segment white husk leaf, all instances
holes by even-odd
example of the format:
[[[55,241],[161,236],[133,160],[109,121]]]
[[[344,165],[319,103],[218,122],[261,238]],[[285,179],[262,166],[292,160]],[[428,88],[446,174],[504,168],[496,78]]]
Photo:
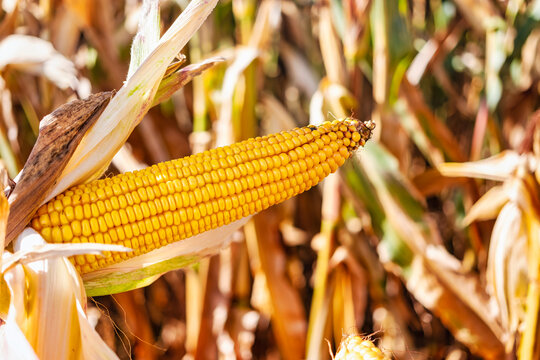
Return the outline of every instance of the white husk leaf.
[[[475,202],[463,220],[463,225],[466,226],[470,225],[474,221],[488,220],[496,218],[505,204],[508,202],[508,196],[503,184],[500,186],[495,186],[487,191],[479,200]]]
[[[59,244],[41,243],[38,238],[37,243],[32,246],[25,246],[25,249],[20,249],[18,244],[15,248],[16,253],[3,261],[0,268],[2,273],[17,264],[25,264],[44,259],[56,257],[66,257],[83,254],[102,255],[104,251],[114,251],[127,252],[132,251],[132,249],[119,245],[92,243],[79,243]],[[38,234],[31,228],[26,228],[18,237],[25,237],[29,235]]]
[[[0,352],[4,359],[12,359],[39,360],[32,347],[27,340],[24,334],[15,321],[8,319],[4,325],[0,326]]]
[[[139,18],[137,33],[133,41],[131,49],[130,64],[127,79],[129,79],[154,48],[159,41],[160,29],[160,18],[158,1],[154,0],[144,0],[141,10],[141,14]]]
[[[1,339],[2,344],[9,347],[7,354],[13,355],[12,359],[19,359],[20,350],[31,355],[28,346],[32,347],[39,359],[117,359],[116,355],[101,339],[89,323],[83,310],[86,306],[86,295],[80,278],[74,267],[66,258],[50,252],[51,257],[28,263],[15,265],[2,274],[10,292],[10,304],[6,324],[13,330],[15,326],[21,332],[9,331],[9,338]],[[28,229],[15,241],[14,248],[20,251],[29,251],[37,245],[44,245],[45,241],[35,231]],[[6,252],[3,258],[8,259],[12,254]],[[24,333],[26,344],[19,335]],[[8,331],[2,327],[4,333]]]

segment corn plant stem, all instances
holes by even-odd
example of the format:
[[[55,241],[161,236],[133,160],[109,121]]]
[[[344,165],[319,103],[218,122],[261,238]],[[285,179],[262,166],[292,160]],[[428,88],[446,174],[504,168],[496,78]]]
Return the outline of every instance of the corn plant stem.
[[[371,118],[378,124],[381,124],[385,107],[388,99],[388,73],[389,53],[387,31],[387,20],[385,12],[385,2],[382,0],[374,0],[371,9],[371,22],[373,37],[373,98],[375,102],[375,108]]]
[[[330,328],[329,324],[326,320],[329,316],[332,299],[332,296],[335,290],[335,278],[331,277],[328,281],[324,290],[324,292],[320,292],[320,313],[317,320],[313,322],[310,321],[309,326],[312,326],[313,334],[317,335],[318,341],[309,341],[309,330],[308,333],[308,342],[307,344],[308,348],[306,356],[306,360],[319,360],[329,358],[323,354],[327,354],[328,348],[325,339],[329,338],[329,334]]]
[[[207,285],[212,283],[210,277],[215,275],[211,270],[216,267],[210,263],[211,259],[206,258],[201,260],[198,265],[198,270],[191,269],[186,272],[186,323],[187,328],[186,341],[186,350],[193,355],[201,355],[198,351],[198,343],[205,340],[200,338],[207,336],[200,333],[203,326],[205,330],[208,324],[202,324],[203,320],[203,315],[207,293]],[[199,76],[192,79],[193,93],[193,132],[190,138],[192,151],[194,153],[202,152],[210,148],[209,137],[200,136],[209,130],[209,125],[207,113],[207,105],[204,86],[204,80],[203,76]],[[190,41],[190,45],[189,49],[191,62],[194,63],[201,60],[203,51],[201,41],[201,36],[195,32]],[[206,141],[201,141],[201,139],[206,139]]]
[[[198,265],[198,269],[190,268],[185,269],[185,296],[186,300],[185,304],[186,312],[186,334],[185,345],[186,353],[193,356],[195,353],[197,348],[198,336],[200,328],[202,311],[202,302],[206,281],[206,276],[204,276],[208,267],[208,259],[202,259]]]
[[[257,91],[256,76],[255,76],[258,66],[257,60],[248,65],[243,74],[242,81],[244,81],[244,89],[243,94],[235,94],[234,98],[233,111],[234,112],[232,117],[235,137],[236,141],[242,140],[256,136],[257,132],[257,119],[255,113],[255,107],[257,103]]]
[[[256,2],[253,0],[235,0],[232,2],[233,8],[233,12],[235,20],[238,24],[237,40],[239,44],[247,44],[249,40],[252,33],[255,18],[255,14]]]
[[[207,265],[206,280],[204,290],[201,318],[198,339],[194,359],[214,359],[217,355],[217,335],[220,329],[215,329],[214,322],[214,311],[223,301],[223,296],[219,291],[219,274],[220,260],[219,256],[213,256],[206,261]]]
[[[320,45],[324,64],[328,79],[333,83],[337,83],[343,86],[347,86],[348,80],[341,42],[336,32],[332,23],[332,19],[330,6],[327,2],[320,10],[320,36]]]
[[[318,251],[316,268],[314,278],[314,291],[311,305],[307,337],[307,359],[317,359],[322,349],[325,325],[327,318],[327,310],[323,309],[329,270],[329,261],[331,254],[335,234],[334,234],[339,216],[339,210],[341,205],[339,187],[339,178],[336,174],[332,174],[325,181],[323,190],[322,219],[320,238],[322,244]]]
[[[193,93],[193,132],[207,131],[209,126],[207,116],[207,109],[204,85],[204,76],[199,76],[192,79]],[[197,33],[190,39],[190,54],[191,62],[194,63],[199,62],[202,58],[202,51],[201,36]]]

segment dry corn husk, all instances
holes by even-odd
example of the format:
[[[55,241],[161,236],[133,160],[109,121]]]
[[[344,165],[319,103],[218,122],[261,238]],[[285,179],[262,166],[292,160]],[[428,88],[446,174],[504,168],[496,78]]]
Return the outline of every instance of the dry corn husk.
[[[204,1],[196,0],[191,2],[162,37],[157,44],[145,43],[144,46],[154,48],[144,60],[140,59],[135,64],[140,63],[140,65],[117,92],[91,130],[87,132],[60,176],[55,187],[51,190],[45,200],[49,200],[73,185],[92,180],[102,175],[119,149],[125,142],[135,127],[142,119],[154,101],[155,95],[168,66],[215,7],[217,0]],[[149,32],[146,27],[140,27],[148,37]],[[152,11],[149,18],[155,20],[156,16],[152,17]]]
[[[118,359],[113,351],[103,342],[86,317],[86,296],[82,282],[74,267],[65,257],[81,252],[81,249],[68,249],[45,243],[41,236],[31,229],[27,229],[14,243],[15,254],[5,251],[2,261],[3,267],[0,279],[1,295],[1,305],[0,314],[6,323],[0,327],[0,354],[6,359]],[[118,246],[98,244],[85,244],[92,246],[92,251],[87,248],[82,251],[98,253],[102,251],[120,250]],[[21,257],[21,252],[27,256]]]
[[[95,296],[118,293],[146,286],[152,283],[162,274],[168,271],[188,266],[207,256],[215,254],[221,249],[227,246],[231,239],[231,235],[251,218],[247,217],[224,226],[170,244],[147,253],[84,275],[83,279],[88,296]]]
[[[483,195],[470,210],[463,223],[468,224],[478,220],[496,219],[491,237],[488,254],[487,281],[488,290],[493,296],[498,306],[500,321],[505,332],[503,340],[508,352],[514,347],[516,333],[522,336],[520,347],[521,358],[528,359],[533,354],[536,335],[537,309],[539,304],[537,287],[531,279],[537,278],[540,255],[538,250],[540,215],[538,211],[538,183],[534,173],[538,173],[537,160],[532,154],[518,154],[512,151],[506,151],[496,156],[475,162],[442,164],[439,169],[444,176],[468,176],[503,181],[502,185],[495,186]]]

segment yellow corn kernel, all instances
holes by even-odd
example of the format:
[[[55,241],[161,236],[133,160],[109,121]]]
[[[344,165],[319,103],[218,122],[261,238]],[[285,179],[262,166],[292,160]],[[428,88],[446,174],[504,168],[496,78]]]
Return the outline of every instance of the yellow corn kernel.
[[[72,261],[79,272],[86,273],[150,251],[171,243],[232,222],[265,209],[309,189],[344,163],[358,146],[363,146],[371,135],[375,124],[348,118],[325,123],[317,127],[310,126],[267,136],[254,138],[222,148],[214,149],[202,153],[152,166],[143,170],[103,179],[74,187],[41,206],[31,224],[47,241],[68,243],[73,242],[102,242],[124,245],[128,242],[133,251],[125,254],[108,253],[104,256],[78,255]]]
[[[384,354],[373,342],[358,335],[350,335],[345,338],[341,343],[337,353],[333,358],[335,360],[360,359],[363,360],[384,360],[388,358]]]

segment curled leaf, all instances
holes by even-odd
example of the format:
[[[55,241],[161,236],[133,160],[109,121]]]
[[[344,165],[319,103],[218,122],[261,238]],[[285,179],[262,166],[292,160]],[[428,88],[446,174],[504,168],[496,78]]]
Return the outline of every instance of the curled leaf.
[[[503,186],[495,186],[483,195],[471,208],[466,216],[463,220],[463,225],[467,226],[476,221],[487,220],[496,218],[499,214],[504,205],[508,202],[508,195]]]

